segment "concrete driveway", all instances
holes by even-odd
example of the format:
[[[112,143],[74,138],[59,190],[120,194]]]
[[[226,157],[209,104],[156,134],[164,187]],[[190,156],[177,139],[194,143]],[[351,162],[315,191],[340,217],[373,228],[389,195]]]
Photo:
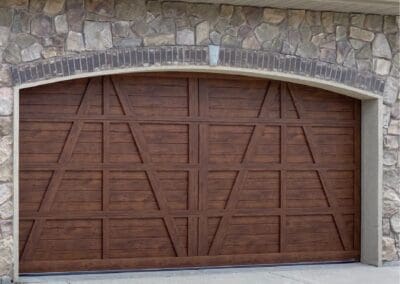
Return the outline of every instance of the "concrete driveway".
[[[50,283],[65,284],[69,283],[74,284],[129,284],[220,284],[310,284],[400,284],[400,266],[387,266],[378,268],[357,263],[349,263],[347,264],[303,265],[271,267],[233,268],[209,269],[186,270],[174,271],[142,272],[92,274],[80,275],[59,275],[35,277],[21,277],[19,283]]]

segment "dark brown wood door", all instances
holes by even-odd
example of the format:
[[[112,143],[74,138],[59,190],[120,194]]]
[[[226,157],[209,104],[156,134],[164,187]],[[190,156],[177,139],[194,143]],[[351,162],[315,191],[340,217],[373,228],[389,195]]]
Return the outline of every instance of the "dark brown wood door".
[[[20,195],[20,272],[74,271],[265,264],[341,260],[358,260],[360,252],[360,171],[360,101],[314,88],[281,82],[239,77],[180,73],[176,74],[124,75],[75,80],[22,90],[20,98],[20,169],[19,173]]]

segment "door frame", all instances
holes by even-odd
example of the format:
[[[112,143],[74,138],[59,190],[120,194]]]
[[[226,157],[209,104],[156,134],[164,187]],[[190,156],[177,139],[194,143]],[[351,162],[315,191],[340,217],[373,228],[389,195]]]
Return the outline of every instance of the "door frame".
[[[113,70],[85,73],[19,85],[14,87],[13,138],[13,235],[13,280],[18,282],[19,276],[19,91],[23,89],[58,82],[82,78],[129,73],[158,72],[192,72],[213,73],[229,75],[240,75],[249,77],[270,79],[306,85],[330,91],[361,100],[361,232],[361,263],[377,266],[382,266],[382,184],[383,134],[383,101],[382,97],[373,93],[333,82],[304,76],[279,72],[242,68],[213,66],[197,66],[193,65],[179,66],[164,66],[136,67]]]

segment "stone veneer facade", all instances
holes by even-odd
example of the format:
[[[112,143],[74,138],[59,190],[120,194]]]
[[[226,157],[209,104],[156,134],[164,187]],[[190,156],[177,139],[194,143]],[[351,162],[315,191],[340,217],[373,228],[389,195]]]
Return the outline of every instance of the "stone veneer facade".
[[[177,65],[210,65],[211,54],[217,45],[218,61],[211,62],[211,65],[229,66],[282,72],[330,81],[358,88],[383,96],[384,109],[383,116],[383,260],[395,261],[400,259],[400,117],[399,86],[400,54],[399,33],[400,21],[399,16],[389,16],[247,7],[162,1],[122,0],[0,0],[0,277],[11,277],[13,258],[12,218],[13,214],[12,194],[13,190],[12,146],[13,136],[13,86],[33,81],[94,71],[146,66]]]

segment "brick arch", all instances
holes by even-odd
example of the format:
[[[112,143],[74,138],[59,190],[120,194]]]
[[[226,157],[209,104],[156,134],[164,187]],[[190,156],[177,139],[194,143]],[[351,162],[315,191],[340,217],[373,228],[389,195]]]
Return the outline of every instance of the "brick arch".
[[[76,54],[36,61],[32,63],[16,65],[11,67],[12,80],[15,86],[54,79],[66,80],[79,76],[90,76],[99,75],[99,72],[108,72],[112,71],[129,72],[128,70],[143,71],[151,67],[153,71],[161,71],[173,67],[184,67],[196,69],[202,67],[221,67],[225,70],[235,69],[248,70],[255,72],[266,72],[301,77],[304,84],[310,81],[317,80],[323,84],[340,86],[347,88],[357,89],[364,92],[380,95],[384,92],[385,79],[370,72],[361,73],[356,69],[316,60],[265,51],[260,51],[237,48],[231,48],[215,46],[159,46],[157,47],[140,47],[117,49]]]

